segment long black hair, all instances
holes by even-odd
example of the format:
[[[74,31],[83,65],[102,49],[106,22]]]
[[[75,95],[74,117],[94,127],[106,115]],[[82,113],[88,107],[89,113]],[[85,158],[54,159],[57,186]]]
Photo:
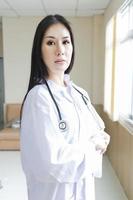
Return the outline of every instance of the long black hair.
[[[34,86],[45,83],[45,80],[48,76],[48,70],[46,65],[42,58],[42,56],[41,47],[44,36],[44,35],[49,27],[54,24],[60,23],[64,25],[67,29],[69,32],[73,48],[73,50],[70,64],[68,68],[66,69],[65,74],[69,74],[72,69],[74,62],[74,56],[75,52],[74,43],[74,39],[71,27],[69,23],[63,16],[57,14],[55,15],[49,15],[42,19],[38,25],[36,30],[33,42],[32,52],[31,59],[31,69],[30,78],[29,82],[28,89],[24,98],[21,109],[21,116],[22,114],[22,108],[25,100],[28,93]]]
[[[59,23],[63,24],[67,29],[69,32],[73,48],[72,56],[71,61],[69,66],[64,73],[69,74],[73,66],[74,60],[74,43],[73,34],[70,26],[69,23],[63,16],[59,15],[55,14],[57,15],[49,15],[42,20],[38,25],[36,30],[34,38],[32,51],[31,66],[31,71],[29,84],[28,88],[28,92],[36,85],[43,83],[44,83],[45,78],[49,77],[48,76],[48,70],[46,65],[42,58],[41,47],[43,38],[45,33],[50,26],[54,24]]]

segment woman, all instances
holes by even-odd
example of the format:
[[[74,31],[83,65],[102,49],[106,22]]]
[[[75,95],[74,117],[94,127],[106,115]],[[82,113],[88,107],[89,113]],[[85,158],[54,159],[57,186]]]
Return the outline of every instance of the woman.
[[[95,200],[94,189],[94,177],[98,177],[101,176],[101,163],[102,155],[106,150],[109,140],[109,136],[104,131],[104,124],[92,106],[86,91],[75,85],[70,79],[69,74],[72,68],[74,61],[74,41],[71,28],[67,20],[63,17],[59,15],[49,15],[40,22],[37,28],[33,44],[30,81],[28,90],[23,103],[21,125],[21,153],[23,169],[26,175],[29,200]]]

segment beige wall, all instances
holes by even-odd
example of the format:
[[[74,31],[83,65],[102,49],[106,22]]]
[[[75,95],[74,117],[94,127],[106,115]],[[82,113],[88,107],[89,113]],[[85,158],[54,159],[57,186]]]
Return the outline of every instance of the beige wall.
[[[30,58],[32,42],[33,38],[33,34],[38,21],[41,19],[39,18],[32,18],[28,17],[18,18],[13,18],[4,17],[3,20],[3,50],[4,60],[5,92],[5,103],[17,103],[21,102],[23,98],[27,88],[30,70]]]
[[[94,16],[93,19],[93,34],[92,39],[93,43],[92,48],[92,70],[91,74],[92,78],[92,100],[94,104],[98,104],[103,103],[103,98],[104,74],[104,31],[103,27],[104,25],[104,16],[102,15],[100,16]]]
[[[30,70],[30,56],[34,32],[38,22],[42,17],[29,17],[13,18],[3,17],[3,35],[4,57],[5,79],[5,99],[7,103],[21,102],[23,98],[27,88]],[[102,37],[103,29],[103,15],[100,16],[90,17],[68,18],[71,23],[74,32],[75,38],[76,54],[76,58],[74,68],[72,72],[72,77],[75,82],[86,89],[89,93],[93,103],[102,103],[103,99],[103,74],[102,72],[104,67],[103,64],[103,35]]]
[[[111,138],[110,145],[109,143],[108,151],[107,153],[113,167],[127,196],[128,198],[128,200],[133,200],[133,135],[129,133],[129,131],[122,125],[118,122],[112,122],[106,114],[101,112],[101,115],[104,120],[106,127],[106,131],[110,134]]]
[[[117,175],[122,185],[129,200],[133,200],[133,169],[133,135],[122,125],[118,122],[112,122],[104,112],[102,115],[102,111],[101,113],[106,125],[106,129],[107,131],[111,136],[111,141],[108,150],[108,156]],[[110,19],[115,13],[117,11],[124,1],[125,0],[112,0],[112,1],[105,13],[105,26]]]

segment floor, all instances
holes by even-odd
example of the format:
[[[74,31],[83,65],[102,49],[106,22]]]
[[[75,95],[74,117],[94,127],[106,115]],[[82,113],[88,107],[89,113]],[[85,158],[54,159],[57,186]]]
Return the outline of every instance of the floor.
[[[0,200],[27,200],[26,187],[25,177],[22,170],[21,166],[20,157],[20,152],[18,151],[0,151]],[[107,157],[108,156],[104,156],[103,163],[103,177],[100,179],[96,179],[96,200],[128,200],[125,195],[119,182],[113,170]]]

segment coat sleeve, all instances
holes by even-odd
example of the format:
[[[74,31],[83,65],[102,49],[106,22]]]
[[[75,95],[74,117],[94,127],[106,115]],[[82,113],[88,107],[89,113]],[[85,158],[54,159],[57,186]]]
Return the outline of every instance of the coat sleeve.
[[[98,136],[98,140],[101,136],[101,139],[104,139],[104,137],[107,137],[108,142],[107,140],[107,142],[109,145],[110,139],[109,133],[108,135],[105,131],[104,132],[105,126],[104,122],[97,112],[92,104],[89,96],[87,92],[82,88],[75,85],[74,86],[78,88],[81,93],[84,94],[85,97],[87,97],[87,106],[89,110],[93,116],[94,120],[96,120],[99,128],[97,129],[96,134]]]
[[[82,88],[74,84],[74,87],[78,89],[84,96],[86,99],[88,110],[91,114],[93,116],[94,122],[95,120],[97,125],[93,130],[91,138],[89,135],[89,141],[94,143],[95,145],[98,144],[103,144],[106,140],[106,145],[107,147],[110,141],[110,136],[104,131],[105,127],[105,125],[103,121],[99,115],[96,111],[90,100],[88,93]],[[95,150],[91,153],[93,154],[92,157],[94,158],[92,163],[91,161],[93,174],[96,177],[100,178],[102,175],[102,160],[103,156],[100,151]]]
[[[45,94],[45,96],[40,93],[36,91],[32,91],[27,97],[24,104],[22,116],[21,127],[21,151],[22,165],[26,176],[33,176],[37,179],[41,181],[48,181],[71,182],[75,182],[86,177],[88,173],[92,173],[92,166],[93,161],[92,156],[94,152],[94,148],[93,144],[88,142],[83,145],[79,143],[77,144],[68,144],[58,128],[58,114],[53,112],[53,103],[51,106],[49,100]]]

